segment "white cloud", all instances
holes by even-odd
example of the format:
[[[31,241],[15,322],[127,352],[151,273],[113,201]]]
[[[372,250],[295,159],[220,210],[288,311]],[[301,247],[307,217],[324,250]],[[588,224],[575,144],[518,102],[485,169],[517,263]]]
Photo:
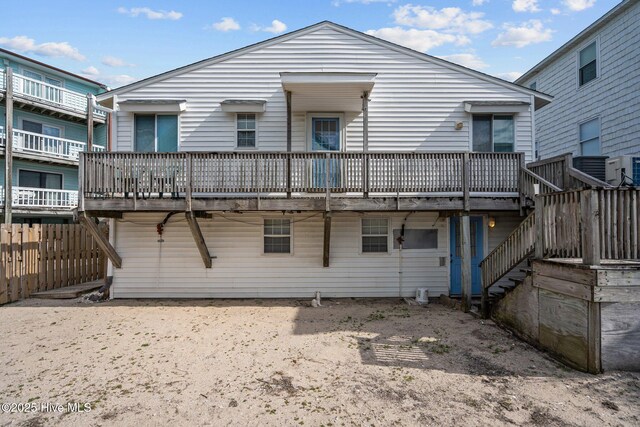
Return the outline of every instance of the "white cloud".
[[[34,53],[41,56],[54,57],[64,57],[79,61],[85,61],[85,56],[80,53],[77,48],[73,47],[67,42],[47,42],[40,44],[36,44],[35,40],[26,36],[17,36],[12,38],[0,37],[0,45],[19,52],[27,52]]]
[[[538,12],[541,10],[538,4],[538,0],[513,0],[512,7],[515,12]]]
[[[490,0],[472,0],[472,5],[475,6],[481,6],[489,1]]]
[[[550,9],[551,14],[556,15],[557,15],[561,14],[561,10],[556,8],[551,8],[553,9]]]
[[[276,19],[272,21],[271,26],[267,27],[262,27],[254,24],[251,28],[252,31],[260,31],[269,32],[274,34],[278,34],[283,32],[287,30],[287,25],[281,21]]]
[[[516,80],[522,76],[524,74],[521,72],[513,71],[511,72],[499,73],[495,74],[496,77],[512,82]]]
[[[376,30],[368,30],[366,33],[410,48],[421,52],[425,52],[435,47],[448,43],[453,43],[459,45],[464,45],[470,43],[470,40],[465,36],[440,33],[432,30],[404,29],[400,27],[394,27],[390,28],[383,28]]]
[[[397,8],[393,13],[394,18],[396,23],[401,25],[426,29],[443,31],[449,33],[468,34],[478,34],[487,30],[493,27],[492,23],[483,19],[485,13],[479,12],[466,12],[459,8],[455,7],[451,7],[443,8],[439,10],[434,8],[408,4]]]
[[[596,2],[596,0],[563,0],[563,2],[567,8],[573,11],[581,11],[589,8],[593,6]]]
[[[231,17],[223,17],[220,21],[212,24],[210,28],[220,31],[224,32],[238,30],[241,28],[239,24],[236,20]]]
[[[137,17],[143,14],[147,19],[154,20],[178,20],[182,18],[183,14],[179,12],[173,10],[169,11],[161,10],[154,10],[147,7],[136,7],[128,9],[120,6],[117,10],[119,13],[128,15],[132,17]]]
[[[107,66],[112,67],[131,67],[135,66],[135,64],[129,63],[120,58],[112,56],[104,56],[101,61],[101,63]]]
[[[129,84],[140,79],[125,74],[121,74],[117,75],[104,76],[101,81],[107,84],[110,88],[115,88]]]
[[[486,63],[474,53],[460,53],[458,54],[453,54],[449,55],[439,56],[439,58],[470,68],[478,70],[483,69],[489,67]]]
[[[99,70],[95,67],[94,66],[90,66],[82,70],[81,74],[88,77],[94,78],[100,75],[100,74]]]
[[[539,43],[551,40],[553,31],[550,29],[544,27],[543,23],[539,20],[529,20],[517,26],[512,24],[504,24],[504,30],[492,43],[493,46],[513,46],[520,48],[533,44]]]

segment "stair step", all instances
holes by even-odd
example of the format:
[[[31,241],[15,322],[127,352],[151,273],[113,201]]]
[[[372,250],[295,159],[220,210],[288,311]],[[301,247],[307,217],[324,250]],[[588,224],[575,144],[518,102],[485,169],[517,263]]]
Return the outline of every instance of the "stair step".
[[[510,291],[516,288],[515,287],[515,286],[500,285],[499,287],[505,291],[506,292]]]
[[[517,285],[522,284],[525,279],[525,277],[509,277],[508,280],[516,284]]]
[[[519,269],[520,272],[525,273],[528,275],[532,273],[532,269],[530,268],[523,268]]]

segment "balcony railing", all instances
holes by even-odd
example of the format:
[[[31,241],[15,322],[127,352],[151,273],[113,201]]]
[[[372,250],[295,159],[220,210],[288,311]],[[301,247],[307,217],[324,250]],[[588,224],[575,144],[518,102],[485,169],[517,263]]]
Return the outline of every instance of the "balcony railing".
[[[78,192],[71,190],[45,189],[41,188],[19,187],[13,187],[12,192],[12,206],[15,208],[34,208],[47,209],[70,210],[78,206]],[[0,203],[4,206],[4,188],[0,186]]]
[[[274,197],[319,193],[359,193],[364,196],[375,195],[428,194],[446,196],[467,196],[471,193],[498,195],[506,193],[511,197],[520,192],[521,153],[339,153],[312,152],[242,153],[233,152],[213,153],[136,153],[108,152],[102,153],[83,153],[80,161],[81,175],[80,179],[86,197],[121,198],[133,194],[141,194],[148,198],[171,195],[175,198],[206,197],[233,197],[237,195],[258,194]]]
[[[15,96],[32,99],[44,104],[69,110],[79,114],[86,115],[88,103],[86,94],[73,91],[13,72],[13,91]],[[0,89],[6,90],[6,70],[0,70]],[[102,110],[94,108],[93,115],[101,120],[106,118],[106,113]]]
[[[87,144],[83,142],[40,134],[17,129],[13,129],[13,148],[14,152],[18,152],[51,158],[71,161],[76,162],[79,160],[79,153],[87,150]],[[6,135],[3,127],[0,127],[0,147],[5,147]],[[105,147],[93,144],[92,151],[101,152],[105,151]]]

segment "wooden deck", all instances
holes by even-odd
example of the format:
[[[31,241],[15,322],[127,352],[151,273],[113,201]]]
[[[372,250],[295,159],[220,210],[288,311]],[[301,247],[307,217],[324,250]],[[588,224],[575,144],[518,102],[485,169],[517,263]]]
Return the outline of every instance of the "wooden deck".
[[[193,152],[167,153],[83,153],[80,165],[81,198],[78,210],[91,212],[172,211],[305,210],[356,210],[385,211],[410,210],[519,210],[526,196],[533,193],[533,183],[540,183],[535,175],[523,169],[523,153],[480,153],[458,152],[445,153],[275,152],[244,153],[238,152],[206,153]]]

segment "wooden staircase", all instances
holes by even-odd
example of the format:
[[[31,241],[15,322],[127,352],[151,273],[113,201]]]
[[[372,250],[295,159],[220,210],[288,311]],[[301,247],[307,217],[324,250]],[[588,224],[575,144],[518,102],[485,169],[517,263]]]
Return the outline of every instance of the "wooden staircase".
[[[541,256],[546,248],[539,248],[536,252],[536,241],[543,241],[540,236],[548,231],[542,226],[543,220],[536,221],[536,211],[531,211],[512,233],[481,261],[482,290],[481,309],[483,316],[487,317],[489,313],[491,304],[495,303],[522,283],[526,278],[531,276],[530,262],[536,255]],[[566,154],[549,159],[532,163],[521,169],[521,178],[523,198],[523,209],[527,210],[535,206],[535,202],[537,195],[560,193],[566,190],[580,190],[594,188],[613,188],[608,184],[598,180],[572,167],[571,154]],[[502,292],[491,292],[490,288],[506,275],[511,283],[498,285]],[[554,248],[548,252],[553,255],[560,253],[568,253],[562,248]],[[528,267],[516,269],[519,265],[526,261]],[[543,209],[537,209],[538,215],[542,215]],[[572,208],[579,210],[579,204]],[[545,215],[554,214],[546,211]],[[568,201],[562,198],[561,203]]]

